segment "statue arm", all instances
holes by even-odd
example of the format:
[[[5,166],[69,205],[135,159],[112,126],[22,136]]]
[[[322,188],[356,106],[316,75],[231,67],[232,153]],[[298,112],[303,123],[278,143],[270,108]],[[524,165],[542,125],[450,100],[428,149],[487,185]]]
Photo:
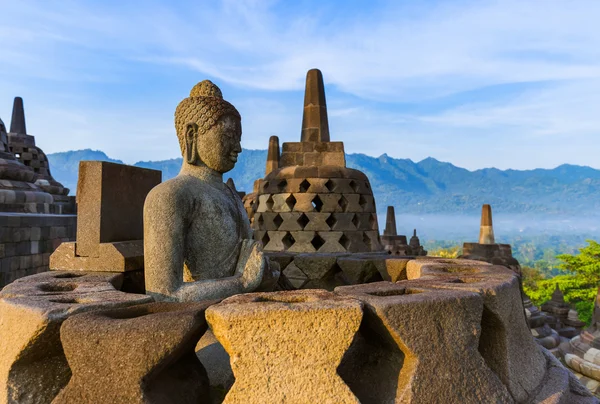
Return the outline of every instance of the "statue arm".
[[[183,284],[185,229],[184,217],[187,210],[184,201],[170,194],[170,189],[161,184],[153,189],[147,196],[144,206],[144,258],[146,293],[160,301],[177,300],[175,295],[177,291]]]
[[[268,266],[268,261],[263,255],[260,248],[260,244],[253,240],[247,239],[241,241],[241,247],[235,274],[234,276],[224,278],[183,283],[176,292],[177,301],[192,301],[222,299],[237,294],[251,292],[257,289],[261,284],[265,270]]]

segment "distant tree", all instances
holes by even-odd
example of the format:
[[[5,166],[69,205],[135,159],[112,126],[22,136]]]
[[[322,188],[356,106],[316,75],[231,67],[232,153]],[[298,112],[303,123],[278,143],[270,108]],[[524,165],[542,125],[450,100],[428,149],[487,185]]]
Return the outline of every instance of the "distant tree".
[[[431,256],[446,258],[456,258],[461,254],[462,250],[463,249],[459,246],[452,246],[454,247],[443,248],[439,248],[435,250],[428,252],[428,255]]]
[[[521,269],[522,271],[522,277],[523,287],[527,290],[535,289],[538,283],[546,278],[542,272],[536,267],[523,266]]]
[[[550,299],[557,284],[563,292],[566,301],[575,305],[579,313],[579,318],[589,324],[595,299],[600,285],[600,244],[592,240],[586,240],[588,245],[580,249],[578,254],[561,254],[556,257],[560,262],[558,268],[562,274],[549,279],[545,279],[534,281],[531,274],[529,279],[524,279],[524,289],[534,304],[539,305]]]

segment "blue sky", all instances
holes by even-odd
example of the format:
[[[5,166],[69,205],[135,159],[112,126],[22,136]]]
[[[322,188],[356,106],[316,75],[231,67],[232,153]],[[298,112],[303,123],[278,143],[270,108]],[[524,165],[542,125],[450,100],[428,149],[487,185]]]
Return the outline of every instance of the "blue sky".
[[[128,163],[179,157],[179,150],[173,124],[174,108],[196,82],[209,78],[221,87],[225,97],[241,111],[244,148],[265,149],[270,135],[278,135],[282,141],[299,141],[305,73],[313,66],[321,69],[325,79],[332,140],[344,140],[347,153],[383,154],[417,161],[429,156],[470,169],[488,167],[523,169],[540,167],[551,168],[566,162],[600,168],[600,31],[597,27],[600,4],[597,0],[569,2],[556,0],[448,1],[261,1],[255,0],[189,1],[69,1],[0,0],[0,117],[9,125],[13,96],[23,96],[26,109],[28,130],[47,153],[87,148],[97,149]]]

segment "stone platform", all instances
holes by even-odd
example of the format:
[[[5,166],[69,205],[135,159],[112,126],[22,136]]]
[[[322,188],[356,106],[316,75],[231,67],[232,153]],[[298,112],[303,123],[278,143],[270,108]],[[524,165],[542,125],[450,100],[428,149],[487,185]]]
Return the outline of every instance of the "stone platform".
[[[0,402],[39,403],[62,402],[84,391],[86,403],[102,403],[108,393],[112,402],[145,403],[215,402],[238,403],[382,403],[393,402],[416,403],[596,403],[600,402],[546,350],[535,343],[528,328],[521,302],[518,278],[507,268],[476,261],[427,258],[386,259],[380,256],[369,261],[382,279],[384,265],[399,271],[387,270],[388,281],[338,287],[331,291],[314,289],[237,295],[219,302],[148,304],[152,298],[123,290],[123,274],[54,271],[22,278],[0,291]],[[94,349],[89,337],[95,335],[116,336],[99,340],[102,350],[101,366],[89,362]],[[298,254],[288,262],[306,271],[318,264]],[[357,265],[355,256],[328,257],[340,267]],[[138,357],[148,357],[148,361],[126,361]],[[197,343],[196,355],[189,355]],[[121,387],[106,391],[112,385]],[[204,322],[204,310],[209,329]]]

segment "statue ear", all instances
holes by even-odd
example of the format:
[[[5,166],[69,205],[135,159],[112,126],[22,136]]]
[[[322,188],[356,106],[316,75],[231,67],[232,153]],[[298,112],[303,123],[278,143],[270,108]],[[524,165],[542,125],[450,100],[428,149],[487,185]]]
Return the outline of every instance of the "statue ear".
[[[195,123],[190,123],[186,125],[185,140],[185,156],[187,163],[191,164],[195,164],[197,160],[197,144],[196,144],[198,132],[198,125]]]

